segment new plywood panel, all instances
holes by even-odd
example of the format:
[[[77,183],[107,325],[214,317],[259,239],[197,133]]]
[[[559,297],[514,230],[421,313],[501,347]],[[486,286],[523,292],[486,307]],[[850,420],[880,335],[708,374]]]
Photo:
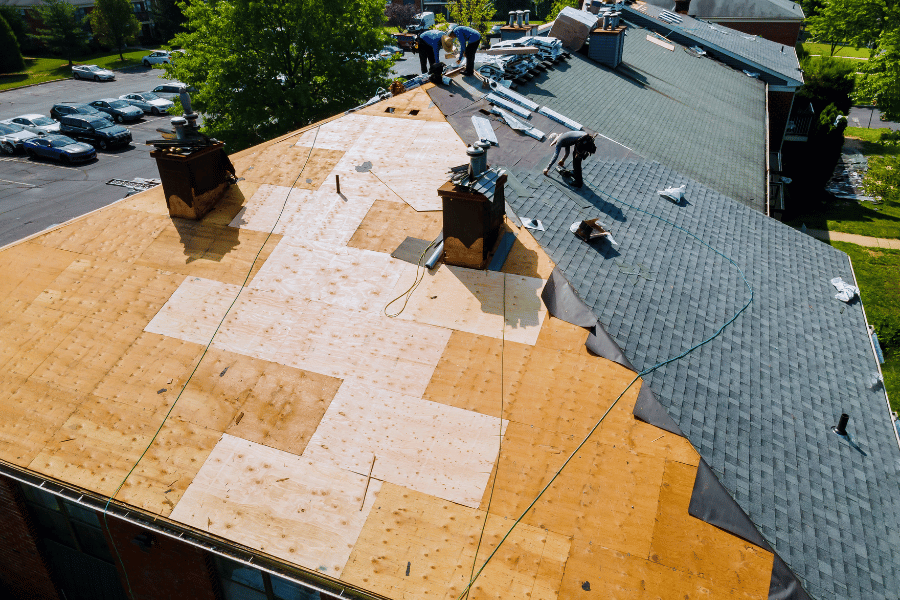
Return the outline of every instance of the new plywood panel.
[[[344,247],[334,249],[325,244],[291,241],[284,239],[250,284],[252,288],[262,291],[322,302],[367,313],[378,314],[393,297],[392,292],[401,273],[401,261],[381,253]]]
[[[381,481],[371,480],[364,500],[367,477],[224,434],[170,516],[174,520],[213,533],[295,564],[319,571],[333,577],[341,577],[346,562],[381,488]]]
[[[410,91],[377,103],[361,110],[356,114],[378,116],[388,116],[399,119],[414,119],[446,123],[444,116],[429,97],[424,86],[420,87]],[[385,112],[392,108],[394,112]]]
[[[544,319],[535,347],[564,352],[568,352],[583,356],[594,357],[584,346],[588,336],[588,332],[585,328],[574,325],[549,315]]]
[[[342,172],[353,172],[358,170],[370,170],[388,166],[401,160],[403,156],[413,145],[425,122],[418,120],[397,119],[386,117],[358,115],[362,119],[366,119],[366,127],[336,165],[336,169]]]
[[[24,242],[0,252],[0,271],[4,274],[0,282],[0,298],[11,299],[19,299],[30,302],[42,292],[44,288],[71,264],[79,256],[70,252],[48,248],[32,242]]]
[[[293,190],[289,187],[266,184],[262,184],[229,224],[230,227],[248,229],[265,232],[272,231],[279,223],[284,212],[296,209],[293,204],[300,204],[306,201],[311,195],[311,190]],[[287,205],[289,195],[291,200],[291,206]]]
[[[240,209],[254,194],[259,184],[249,181],[240,181],[227,187],[223,196],[217,203],[213,210],[202,219],[203,223],[220,225],[229,223]],[[169,213],[162,185],[146,190],[117,203],[116,209],[122,208],[156,215],[160,217],[169,218]]]
[[[534,345],[547,310],[539,297],[545,281],[538,279],[442,265],[436,270],[426,273],[420,285],[412,295],[400,318],[498,338],[505,335],[506,340]],[[404,265],[404,272],[395,289],[397,295],[408,288],[415,279],[417,268],[413,265]]]
[[[0,459],[25,467],[38,455],[54,434],[77,408],[82,398],[38,381],[29,381],[25,377],[4,371],[0,379],[0,389],[7,391],[0,400]]]
[[[451,333],[443,328],[368,314],[362,312],[255,290],[244,290],[222,327],[214,343],[215,347],[342,379],[360,378],[372,386],[421,397]],[[237,288],[218,282],[189,278],[147,327],[147,331],[198,343],[206,344],[234,299]]]
[[[83,317],[52,309],[36,306],[27,306],[23,304],[8,306],[11,311],[3,315],[8,317],[8,321],[0,330],[0,366],[3,370],[27,377],[31,376],[42,363],[55,352],[58,347],[82,321]]]
[[[687,514],[696,474],[696,466],[667,460],[651,549],[649,557],[651,561],[670,568],[677,568],[702,575],[713,597],[728,597],[763,598],[767,596],[773,559],[773,554]]]
[[[341,384],[342,380],[274,363],[267,363],[264,370],[239,409],[238,414],[228,427],[227,433],[277,449],[298,455],[302,453]]]
[[[382,200],[376,200],[349,241],[347,246],[390,254],[408,237],[432,240],[440,233],[443,224],[441,212],[418,212],[405,203]]]
[[[524,228],[517,228],[507,221],[504,226],[504,231],[511,231],[516,235],[516,239],[501,270],[506,273],[530,277],[537,277],[545,280],[550,277],[555,265],[531,234]]]
[[[111,259],[121,262],[133,262],[149,246],[168,224],[167,217],[116,207],[98,211],[78,220],[76,224],[51,231],[34,239],[33,242],[41,245],[86,255]]]
[[[468,508],[391,484],[385,483],[345,570],[343,579],[392,598],[436,598],[454,600],[463,591],[475,562],[477,570],[502,536],[512,525],[512,521],[492,516],[488,518],[477,562],[475,553],[485,516],[484,512]],[[570,540],[557,534],[520,524],[513,532],[475,583],[468,598],[556,598],[569,550]]]
[[[162,419],[197,365],[204,350],[204,345],[143,331],[118,361],[106,374],[94,390],[95,395],[123,404],[141,413],[141,418],[149,420]]]
[[[145,325],[152,319],[184,277],[150,268],[100,259],[83,258],[72,262],[54,281],[49,283],[35,301],[35,306],[59,310],[70,314],[99,319],[118,324]]]
[[[341,386],[304,452],[303,457],[365,474],[376,456],[373,477],[467,506],[478,506],[499,446],[499,441],[506,424],[495,418],[412,397],[371,388],[363,382],[347,381]]]
[[[522,383],[522,377],[531,352],[531,346],[514,342],[503,343],[500,339],[458,331],[453,331],[423,397],[428,400],[500,418],[501,404],[505,404]],[[503,416],[508,419],[508,409]],[[504,376],[501,384],[501,371]]]
[[[54,434],[48,444],[29,465],[29,469],[105,495],[113,494],[148,446],[161,423],[162,419],[149,419],[137,409],[91,394]],[[159,446],[147,453],[133,473],[138,477],[133,483],[128,501],[156,511],[168,511],[171,507],[163,500],[173,494],[165,492],[180,483],[181,492],[197,472],[211,449],[216,433],[168,420],[154,443]]]
[[[295,139],[295,145],[301,147],[343,151],[349,150],[368,125],[369,120],[358,114],[346,115],[305,132]]]
[[[239,177],[254,183],[311,189],[318,187],[344,153],[340,150],[327,149],[320,147],[312,148],[296,146],[296,138],[289,138],[267,146],[252,154],[241,157],[233,161]]]

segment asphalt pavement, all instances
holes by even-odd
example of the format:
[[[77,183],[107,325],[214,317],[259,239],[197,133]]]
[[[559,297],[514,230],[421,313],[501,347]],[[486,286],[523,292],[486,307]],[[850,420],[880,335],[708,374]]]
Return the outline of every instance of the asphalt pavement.
[[[888,128],[894,131],[900,131],[900,123],[888,121],[881,121],[882,114],[877,108],[870,106],[852,106],[848,116],[849,126],[854,127],[859,127],[876,129],[881,128]]]
[[[48,159],[33,159],[21,154],[0,157],[0,247],[119,200],[129,193],[129,189],[106,184],[110,179],[159,178],[155,162],[148,154],[153,148],[144,144],[146,140],[157,137],[156,127],[168,127],[168,116],[154,117],[148,115],[133,124],[124,124],[132,131],[133,141],[131,145],[114,150],[98,151],[96,160],[82,165],[64,166]],[[101,82],[66,80],[0,92],[0,120],[30,113],[49,115],[50,107],[59,102],[86,102],[103,98],[116,97],[129,92],[146,91],[165,82],[162,70],[137,67],[125,72],[117,72],[115,82]]]

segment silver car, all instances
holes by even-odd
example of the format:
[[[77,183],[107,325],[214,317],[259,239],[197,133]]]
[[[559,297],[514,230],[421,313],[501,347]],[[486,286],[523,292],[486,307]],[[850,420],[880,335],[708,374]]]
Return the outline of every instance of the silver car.
[[[22,143],[39,135],[28,131],[18,125],[6,123],[0,123],[0,152],[7,154],[12,154],[23,149]]]
[[[137,92],[123,95],[118,98],[127,102],[131,105],[139,108],[146,113],[157,115],[167,112],[175,104],[171,101],[160,97],[152,92]]]
[[[44,135],[58,133],[60,126],[59,122],[40,114],[28,114],[1,121],[0,123],[19,125],[26,130],[39,135]]]
[[[83,79],[97,81],[110,81],[115,79],[115,73],[110,70],[102,68],[96,65],[77,65],[72,67],[73,78],[78,79]]]

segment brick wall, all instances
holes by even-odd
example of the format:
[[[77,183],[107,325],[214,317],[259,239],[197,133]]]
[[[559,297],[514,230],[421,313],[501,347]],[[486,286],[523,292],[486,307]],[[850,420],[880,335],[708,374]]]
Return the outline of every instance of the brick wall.
[[[115,518],[108,518],[109,531],[124,564],[134,600],[169,600],[175,598],[182,598],[194,600],[216,600],[219,596],[217,582],[213,575],[212,567],[204,551],[184,543],[143,529]],[[147,552],[133,541],[136,536],[151,536],[152,544]],[[121,565],[116,561],[124,589],[128,589]]]
[[[723,20],[719,21],[713,18],[708,18],[708,20],[719,23],[724,26],[752,35],[757,35],[763,38],[777,43],[784,44],[790,47],[794,47],[798,38],[801,25],[801,21],[768,22],[762,21],[736,22]]]
[[[36,545],[33,526],[31,524],[17,483],[4,477],[0,477],[0,592],[11,595],[15,600],[60,600],[48,568]]]

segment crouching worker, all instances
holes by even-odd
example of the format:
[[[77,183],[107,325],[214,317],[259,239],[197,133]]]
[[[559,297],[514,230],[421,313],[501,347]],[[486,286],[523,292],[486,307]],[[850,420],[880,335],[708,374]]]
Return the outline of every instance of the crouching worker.
[[[475,55],[482,39],[479,32],[469,27],[461,26],[457,25],[450,30],[449,34],[450,38],[459,40],[461,50],[457,62],[459,66],[464,56],[466,60],[466,66],[463,74],[471,77],[474,73],[474,63]]]
[[[583,185],[582,174],[582,160],[595,153],[597,149],[594,141],[594,137],[582,131],[571,131],[558,136],[550,144],[556,146],[556,151],[548,167],[543,170],[543,175],[548,175],[549,169],[553,167],[559,156],[560,152],[564,150],[563,158],[557,164],[557,168],[567,183],[579,189]],[[570,149],[573,149],[573,171],[565,170],[565,163],[570,153]]]
[[[417,38],[417,51],[419,55],[421,71],[422,74],[429,73],[432,66],[440,61],[440,51],[442,44],[442,32],[438,30],[429,30],[420,34]]]

